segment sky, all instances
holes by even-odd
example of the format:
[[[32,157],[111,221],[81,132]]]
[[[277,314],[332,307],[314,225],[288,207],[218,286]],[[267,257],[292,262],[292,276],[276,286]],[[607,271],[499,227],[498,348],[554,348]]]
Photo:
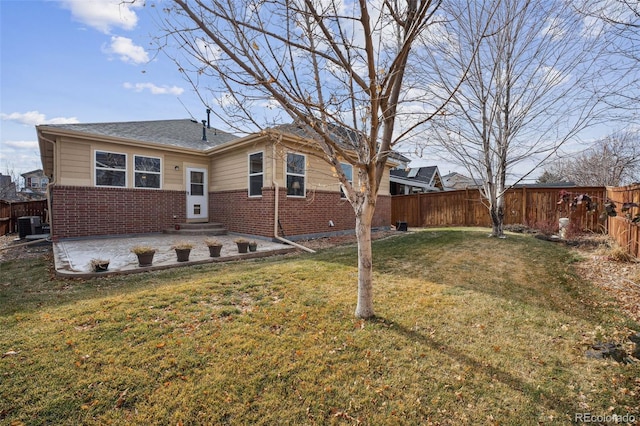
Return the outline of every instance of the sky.
[[[154,39],[159,33],[156,22],[159,11],[152,5],[163,0],[134,1],[106,0],[0,0],[0,173],[16,176],[41,167],[35,125],[40,124],[81,123],[189,118],[201,120],[206,118],[205,107],[189,84],[179,72],[177,66],[164,54],[156,51]],[[411,166],[438,165],[442,175],[452,171],[465,171],[451,164],[428,156],[412,161]],[[226,131],[225,125],[212,114],[212,125]],[[597,136],[606,135],[609,129],[601,130]]]
[[[205,108],[191,88],[177,70],[177,66],[165,56],[155,51],[154,34],[158,33],[154,21],[155,9],[148,6],[120,6],[109,0],[0,0],[0,173],[16,175],[41,168],[35,124],[81,123],[170,119],[194,117],[199,120],[206,118]],[[221,128],[225,127],[212,117],[212,125]]]

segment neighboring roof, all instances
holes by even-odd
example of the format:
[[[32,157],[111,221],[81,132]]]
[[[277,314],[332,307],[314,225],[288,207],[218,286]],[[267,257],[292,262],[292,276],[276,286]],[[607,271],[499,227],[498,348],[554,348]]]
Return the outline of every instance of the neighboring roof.
[[[44,173],[42,169],[39,169],[31,171],[24,173],[22,173],[21,176],[23,177],[31,175],[44,176]]]
[[[45,129],[61,129],[69,131],[149,143],[201,150],[205,150],[218,145],[237,139],[238,136],[213,128],[206,129],[206,141],[202,140],[203,132],[203,124],[189,119],[177,119],[173,120],[140,121],[100,123],[70,124],[46,125],[37,127]]]
[[[443,184],[447,187],[452,188],[459,187],[466,184],[466,187],[480,187],[483,183],[481,179],[474,179],[470,177],[464,175],[457,172],[453,172],[443,176],[442,177]],[[452,187],[451,183],[455,184]]]
[[[435,184],[434,180],[439,177],[439,172],[437,166],[429,166],[425,167],[402,169],[394,169],[390,171],[391,175],[396,177],[409,179],[429,184]]]
[[[393,182],[424,188],[428,190],[442,190],[443,188],[438,168],[437,166],[429,166],[424,167],[401,169],[392,169],[390,172],[390,180]]]

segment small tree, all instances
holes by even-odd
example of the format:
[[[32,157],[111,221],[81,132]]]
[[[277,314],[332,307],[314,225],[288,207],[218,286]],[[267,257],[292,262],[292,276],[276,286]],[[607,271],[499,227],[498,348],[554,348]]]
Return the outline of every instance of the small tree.
[[[583,152],[568,154],[554,161],[545,167],[545,173],[561,177],[561,180],[571,181],[580,186],[620,186],[640,181],[640,132],[629,130],[628,131],[618,132],[598,140],[590,147]]]
[[[217,103],[224,113],[218,114],[230,127],[245,131],[248,126],[261,129],[269,124],[282,122],[281,113],[300,124],[308,141],[322,150],[322,158],[333,168],[355,213],[358,245],[358,292],[356,316],[366,318],[374,316],[371,238],[371,226],[381,181],[390,152],[400,139],[395,126],[401,103],[406,68],[415,42],[430,24],[441,4],[441,0],[387,0],[374,4],[363,0],[353,3],[312,0],[237,1],[233,0],[175,0],[166,9],[163,25],[168,36],[162,43],[177,42],[178,49],[171,53],[179,68],[194,86],[205,104]],[[353,185],[343,171],[340,162],[349,162],[353,167]]]

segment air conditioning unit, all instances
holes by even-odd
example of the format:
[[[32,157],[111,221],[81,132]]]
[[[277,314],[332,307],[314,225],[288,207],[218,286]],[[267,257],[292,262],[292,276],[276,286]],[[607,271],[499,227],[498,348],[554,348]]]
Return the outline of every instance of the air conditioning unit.
[[[18,226],[19,238],[22,239],[29,235],[35,235],[41,232],[42,227],[40,217],[38,216],[24,216],[18,218]]]

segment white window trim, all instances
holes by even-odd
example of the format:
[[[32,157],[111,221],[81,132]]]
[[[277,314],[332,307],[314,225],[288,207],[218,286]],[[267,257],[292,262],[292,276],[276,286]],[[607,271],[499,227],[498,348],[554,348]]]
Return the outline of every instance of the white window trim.
[[[265,151],[258,151],[254,152],[248,154],[247,159],[248,165],[247,163],[248,178],[248,182],[247,180],[248,185],[247,192],[249,198],[262,198],[262,192],[257,195],[251,195],[251,177],[261,175],[262,177],[262,183],[261,187],[264,187],[265,165]],[[262,154],[262,172],[258,173],[251,173],[251,155]]]
[[[128,173],[129,167],[128,160],[129,162],[128,154],[126,153],[111,151],[99,149],[95,149],[93,153],[93,179],[95,187],[104,188],[128,188]],[[97,173],[98,167],[96,163],[96,156],[98,152],[110,153],[111,154],[124,155],[125,159],[125,169],[119,169],[99,168],[102,170],[116,170],[121,171],[125,173],[125,179],[124,186],[120,186],[100,185],[97,184]]]
[[[161,190],[163,186],[163,161],[162,157],[150,156],[151,155],[133,154],[133,166],[132,164],[133,171],[133,187],[139,189],[157,190]],[[160,171],[158,172],[140,171],[136,170],[135,166],[136,162],[136,157],[142,157],[156,159],[160,160]],[[147,187],[140,187],[136,186],[136,181],[135,177],[138,172],[150,174],[155,174],[159,175],[159,188]]]
[[[351,167],[351,179],[349,182],[352,186],[353,184],[353,165],[349,163],[344,162],[340,162],[341,167],[344,165]],[[340,182],[340,189],[341,199],[345,199],[347,198],[345,193],[342,187],[342,185]]]
[[[290,151],[286,155],[284,163],[285,183],[285,188],[287,193],[287,197],[296,198],[306,198],[307,180],[307,155],[298,152]],[[304,159],[304,173],[302,174],[293,173],[289,173],[287,169],[288,163],[288,155],[291,154],[302,156]],[[288,175],[302,177],[304,185],[302,195],[288,195]]]

